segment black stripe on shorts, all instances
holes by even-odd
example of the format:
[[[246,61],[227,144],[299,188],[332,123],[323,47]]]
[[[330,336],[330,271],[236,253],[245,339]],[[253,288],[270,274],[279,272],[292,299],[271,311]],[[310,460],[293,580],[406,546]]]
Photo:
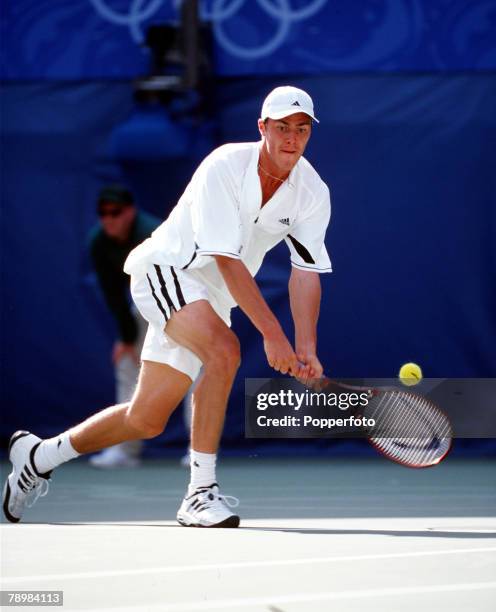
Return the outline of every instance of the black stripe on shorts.
[[[172,315],[172,310],[177,310],[173,303],[167,290],[165,280],[163,276],[159,265],[154,265],[155,270],[160,283],[161,290],[162,294],[165,299]]]
[[[177,275],[173,267],[171,265],[171,270],[174,281],[177,296],[180,306],[180,307],[184,307],[186,304],[180,285],[178,279]]]
[[[162,305],[155,292],[155,290],[148,274],[146,274],[150,286],[153,297],[159,309],[163,315],[165,319],[166,323],[168,321],[168,317],[165,310]]]

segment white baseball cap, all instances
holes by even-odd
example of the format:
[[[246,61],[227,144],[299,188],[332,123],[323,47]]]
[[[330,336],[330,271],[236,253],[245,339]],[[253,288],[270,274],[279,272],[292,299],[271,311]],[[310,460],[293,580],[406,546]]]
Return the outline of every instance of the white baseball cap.
[[[261,119],[264,120],[268,118],[275,119],[281,119],[287,116],[301,112],[305,113],[318,123],[318,119],[314,116],[314,108],[312,98],[304,91],[292,86],[283,86],[276,88],[270,92],[264,101],[261,113]]]

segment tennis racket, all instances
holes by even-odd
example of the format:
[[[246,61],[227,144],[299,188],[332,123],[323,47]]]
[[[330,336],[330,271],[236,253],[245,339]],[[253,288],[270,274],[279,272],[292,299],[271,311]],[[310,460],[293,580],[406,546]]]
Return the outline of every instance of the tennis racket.
[[[326,378],[316,382],[320,390],[329,391],[329,387],[336,387],[344,391],[368,393],[368,404],[357,410],[358,414],[368,420],[373,420],[375,424],[366,430],[369,442],[382,454],[387,458],[404,466],[415,468],[431,467],[440,463],[447,455],[452,447],[453,433],[450,421],[444,412],[430,400],[418,394],[393,388],[373,388],[350,385]]]

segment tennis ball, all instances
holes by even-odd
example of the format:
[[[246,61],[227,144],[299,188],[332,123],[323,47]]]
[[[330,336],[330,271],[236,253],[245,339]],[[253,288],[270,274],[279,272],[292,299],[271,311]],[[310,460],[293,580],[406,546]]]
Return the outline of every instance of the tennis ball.
[[[413,363],[405,363],[401,368],[399,372],[399,378],[401,383],[407,386],[413,386],[417,384],[421,381],[423,376],[421,368],[417,364]]]

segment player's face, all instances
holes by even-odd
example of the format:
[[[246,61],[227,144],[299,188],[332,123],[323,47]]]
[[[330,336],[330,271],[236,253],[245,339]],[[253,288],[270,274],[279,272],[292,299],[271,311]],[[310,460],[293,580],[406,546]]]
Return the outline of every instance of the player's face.
[[[99,212],[100,220],[104,233],[113,240],[123,241],[127,239],[135,216],[135,208],[132,206],[121,206],[111,203],[101,205]]]
[[[304,113],[297,113],[279,120],[269,119],[265,122],[259,119],[259,128],[263,142],[263,149],[264,157],[267,157],[273,169],[277,169],[280,173],[289,173],[296,164],[303,153],[310,137],[312,128],[312,122],[310,117]]]

